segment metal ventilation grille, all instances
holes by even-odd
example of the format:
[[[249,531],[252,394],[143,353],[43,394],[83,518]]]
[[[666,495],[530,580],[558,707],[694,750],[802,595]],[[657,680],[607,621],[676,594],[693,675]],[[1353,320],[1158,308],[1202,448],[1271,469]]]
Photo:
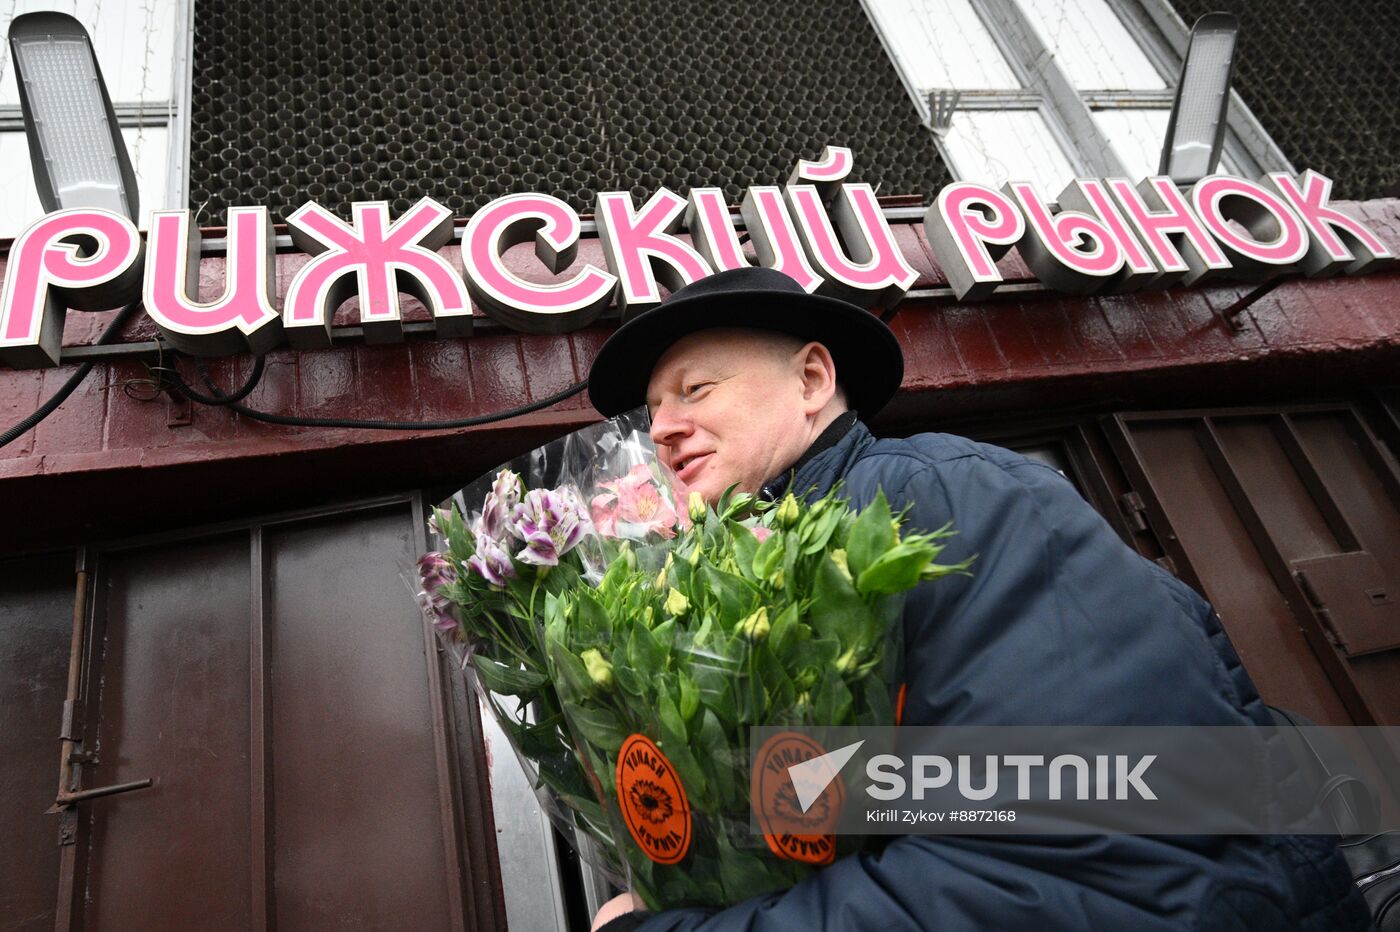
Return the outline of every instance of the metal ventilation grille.
[[[1335,196],[1358,199],[1400,195],[1400,108],[1395,99],[1400,83],[1400,4],[1394,0],[1349,0],[1345,3],[1318,3],[1313,0],[1173,0],[1186,24],[1213,10],[1227,10],[1239,18],[1240,36],[1233,86],[1297,169],[1315,169],[1336,180]]]
[[[857,179],[878,185],[878,193],[930,195],[950,179],[857,0],[777,0],[735,7],[731,2],[504,0],[390,2],[382,0],[200,0],[196,5],[190,200],[201,225],[222,225],[229,205],[267,204],[277,221],[309,199],[347,216],[353,200],[384,199],[398,212],[429,194],[464,216],[504,193],[543,190],[588,213],[599,190],[628,190],[641,199],[663,185],[684,193],[691,186],[720,186],[733,204],[747,185],[783,183],[800,157],[815,158],[827,143],[854,147]]]

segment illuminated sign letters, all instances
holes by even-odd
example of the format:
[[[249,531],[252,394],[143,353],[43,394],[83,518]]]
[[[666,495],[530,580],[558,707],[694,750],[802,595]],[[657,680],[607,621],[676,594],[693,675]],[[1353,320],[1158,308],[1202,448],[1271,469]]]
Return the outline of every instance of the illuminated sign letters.
[[[69,310],[106,310],[143,296],[146,312],[172,346],[199,356],[268,351],[283,341],[305,349],[329,345],[334,312],[348,298],[359,297],[359,321],[367,342],[402,339],[401,292],[413,294],[429,309],[442,336],[469,336],[477,309],[518,331],[561,334],[591,324],[614,304],[626,319],[660,303],[664,294],[718,271],[756,264],[786,273],[810,293],[833,295],[863,307],[890,308],[900,301],[917,279],[869,185],[847,182],[855,161],[850,148],[828,146],[819,160],[801,160],[784,186],[751,186],[738,205],[747,245],[719,188],[694,188],[685,198],[663,187],[638,207],[626,192],[599,192],[595,219],[604,265],[578,262],[584,222],[569,204],[543,193],[515,194],[496,199],[472,215],[462,234],[459,268],[443,250],[455,234],[452,211],[425,197],[394,221],[385,202],[354,203],[349,224],[312,202],[286,218],[292,241],[311,257],[293,276],[280,308],[276,304],[272,227],[265,206],[229,209],[224,279],[219,297],[203,302],[199,294],[200,233],[185,210],[156,211],[147,241],[126,218],[104,210],[59,210],[33,223],[11,247],[0,306],[0,361],[18,369],[54,366],[60,361],[64,315]],[[1055,290],[1078,294],[1111,293],[1197,282],[1217,276],[1266,278],[1297,271],[1310,277],[1364,273],[1395,257],[1391,249],[1359,220],[1330,205],[1331,180],[1309,170],[1298,177],[1276,172],[1257,182],[1226,175],[1207,176],[1183,192],[1167,177],[1075,179],[1051,202],[1029,182],[1011,181],[998,190],[966,181],[944,186],[924,215],[923,230],[949,286],[960,300],[982,300],[1004,280],[997,263],[1014,246],[1034,276]]]

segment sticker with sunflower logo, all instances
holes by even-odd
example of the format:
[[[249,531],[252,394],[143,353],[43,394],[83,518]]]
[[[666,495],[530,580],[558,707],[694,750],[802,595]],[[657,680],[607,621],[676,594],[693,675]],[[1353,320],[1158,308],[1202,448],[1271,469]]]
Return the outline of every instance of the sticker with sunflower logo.
[[[804,804],[794,784],[790,768],[826,755],[825,749],[812,738],[793,732],[783,732],[768,738],[757,752],[751,782],[751,800],[759,827],[771,852],[779,858],[815,865],[830,864],[835,858],[836,842],[833,832],[845,803],[845,787],[839,773],[827,774],[825,786]]]
[[[691,840],[691,814],[684,788],[672,764],[654,743],[642,734],[633,734],[623,742],[617,762],[616,779],[619,806],[626,826],[637,845],[652,861],[662,864],[676,864],[686,856]]]

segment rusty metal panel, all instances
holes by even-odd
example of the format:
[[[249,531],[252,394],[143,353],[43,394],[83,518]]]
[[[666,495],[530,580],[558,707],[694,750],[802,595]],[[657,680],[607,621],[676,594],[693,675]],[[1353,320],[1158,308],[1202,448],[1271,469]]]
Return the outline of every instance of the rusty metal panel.
[[[414,563],[414,530],[406,503],[389,510],[332,517],[263,529],[267,577],[265,601],[271,735],[273,869],[278,929],[389,928],[431,929],[461,927],[463,916],[450,910],[450,872],[437,805],[439,791],[421,619],[399,574]]]
[[[1237,479],[1249,500],[1255,504],[1264,528],[1285,559],[1291,561],[1327,556],[1349,549],[1344,521],[1333,514],[1335,509],[1306,462],[1290,461],[1284,422],[1279,415],[1213,417],[1210,422]]]
[[[1344,651],[1353,656],[1400,647],[1400,593],[1395,584],[1389,582],[1375,558],[1364,550],[1292,563],[1294,572],[1313,606],[1323,618]]]
[[[1174,536],[1174,557],[1192,567],[1207,598],[1213,603],[1244,665],[1267,702],[1299,711],[1314,721],[1349,724],[1354,717],[1301,628],[1296,612],[1306,608],[1290,605],[1215,470],[1202,443],[1201,422],[1195,418],[1123,421],[1142,473],[1143,492],[1152,491]]]
[[[74,588],[72,552],[0,562],[0,708],[4,716],[0,734],[0,862],[0,928],[13,931],[53,929],[59,872],[58,819],[45,813],[56,792],[60,745],[58,735],[64,699]]]
[[[97,706],[97,743],[85,742],[85,749],[98,753],[99,765],[83,769],[85,785],[109,784],[152,777],[153,788],[87,802],[91,818],[85,926],[97,929],[247,928],[250,915],[248,832],[248,644],[250,571],[246,532],[104,554],[99,564],[94,609],[106,624],[105,650],[96,658],[102,686]]]

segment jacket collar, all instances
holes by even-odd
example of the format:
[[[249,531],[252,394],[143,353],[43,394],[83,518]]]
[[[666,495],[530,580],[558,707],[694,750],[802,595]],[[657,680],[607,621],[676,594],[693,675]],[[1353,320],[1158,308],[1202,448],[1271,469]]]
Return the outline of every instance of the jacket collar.
[[[838,416],[818,437],[803,455],[786,471],[764,484],[759,493],[761,499],[776,501],[792,488],[804,490],[814,486],[830,486],[835,481],[821,482],[822,478],[833,471],[833,467],[845,461],[864,438],[869,436],[868,429],[860,422],[856,411],[847,411]]]

